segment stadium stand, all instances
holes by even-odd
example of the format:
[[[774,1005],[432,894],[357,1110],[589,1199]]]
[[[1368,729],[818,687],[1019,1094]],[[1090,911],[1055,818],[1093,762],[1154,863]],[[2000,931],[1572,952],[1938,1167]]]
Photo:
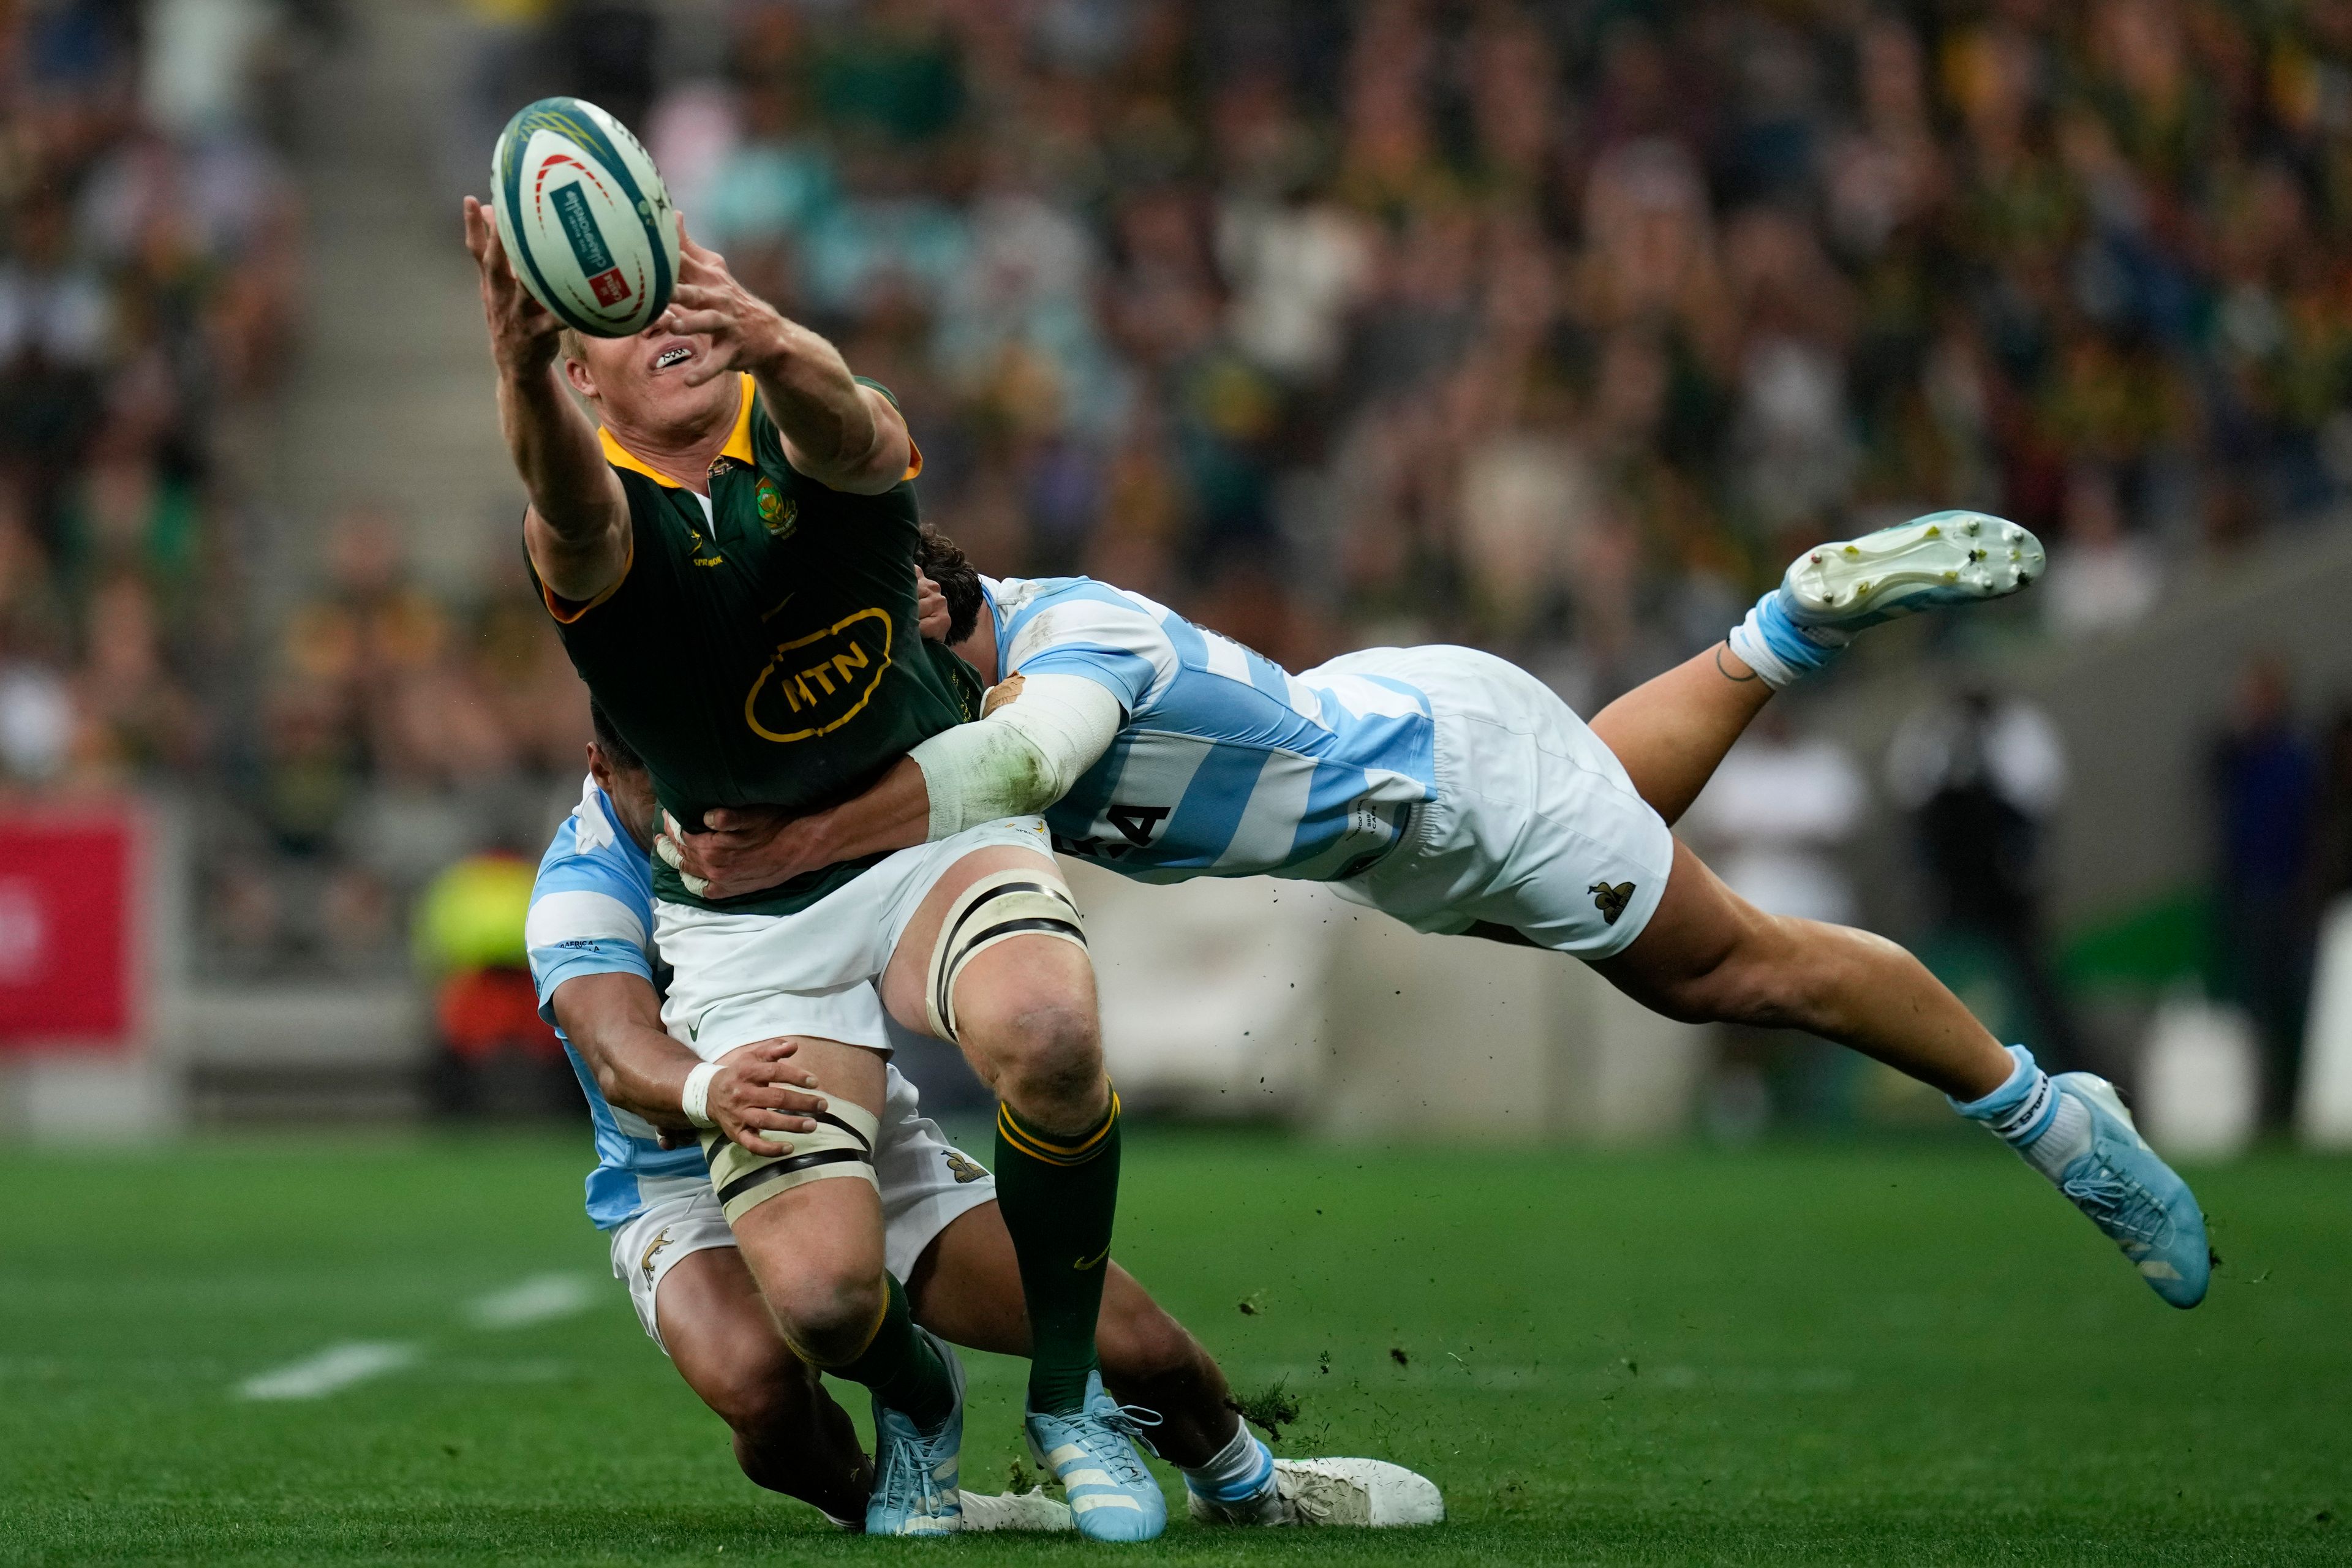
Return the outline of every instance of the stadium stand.
[[[382,14],[304,5],[33,0],[0,16],[0,764],[11,788],[57,794],[131,780],[184,795],[197,824],[200,975],[399,977],[416,891],[458,854],[532,847],[573,766],[582,705],[491,522],[513,500],[494,467],[368,451],[333,493],[322,420],[455,418],[480,396],[458,342],[389,391],[352,391],[350,343],[391,344],[401,324],[350,321],[365,224],[301,222],[305,161],[356,143],[304,113],[295,62],[365,56],[373,174],[406,176],[378,268],[404,276],[509,108],[541,90],[583,90],[640,121],[684,210],[739,269],[898,391],[925,447],[927,511],[996,571],[1090,571],[1158,595],[1291,662],[1372,640],[1465,639],[1517,657],[1587,709],[1711,639],[1800,543],[1938,504],[2003,510],[2053,542],[2050,584],[1999,636],[2103,659],[2218,561],[2324,534],[2351,484],[2352,26],[2338,7],[2255,9],[2157,0],[1865,11],[1753,4],[1645,10],[1563,4],[889,0],[856,5],[522,1]],[[473,330],[457,257],[415,294]],[[304,309],[306,256],[327,281]]]

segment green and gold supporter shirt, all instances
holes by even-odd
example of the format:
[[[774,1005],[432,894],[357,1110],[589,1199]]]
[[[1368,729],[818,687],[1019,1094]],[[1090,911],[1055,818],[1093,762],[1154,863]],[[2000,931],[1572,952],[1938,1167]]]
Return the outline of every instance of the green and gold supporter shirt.
[[[913,569],[918,512],[913,483],[920,455],[900,484],[876,497],[835,491],[793,470],[748,374],[736,426],[709,474],[709,500],[646,466],[604,432],[603,447],[626,493],[631,517],[630,555],[619,583],[584,605],[541,593],[574,667],[623,735],[647,763],[662,805],[682,824],[697,825],[709,807],[761,805],[814,810],[860,792],[917,742],[978,715],[980,686],[969,666],[918,633]],[[874,856],[723,902],[693,898],[668,866],[655,862],[655,889],[662,899],[732,911],[783,913],[804,908],[874,863]]]

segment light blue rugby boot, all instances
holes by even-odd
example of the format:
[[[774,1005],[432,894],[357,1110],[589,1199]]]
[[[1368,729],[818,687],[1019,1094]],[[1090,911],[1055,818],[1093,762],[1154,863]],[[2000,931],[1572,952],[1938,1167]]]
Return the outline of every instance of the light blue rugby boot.
[[[963,1427],[965,1375],[952,1347],[918,1325],[914,1331],[929,1340],[946,1365],[954,1391],[954,1405],[949,1416],[934,1429],[919,1428],[910,1417],[876,1399],[872,1407],[876,1440],[875,1479],[866,1514],[866,1531],[871,1535],[930,1536],[958,1532],[963,1526],[960,1474],[960,1451]]]
[[[1160,1423],[1155,1412],[1118,1405],[1104,1389],[1098,1371],[1088,1373],[1086,1400],[1079,1412],[1063,1415],[1027,1411],[1024,1424],[1032,1458],[1060,1482],[1079,1532],[1089,1539],[1108,1542],[1143,1542],[1157,1538],[1166,1527],[1166,1503],[1158,1483],[1136,1454],[1137,1444],[1156,1454],[1143,1436],[1143,1428]]]
[[[2046,1177],[2116,1245],[2153,1290],[2172,1307],[2194,1308],[2208,1292],[2212,1258],[2202,1212],[2188,1184],[2145,1142],[2111,1082],[2086,1071],[2044,1076],[2023,1046],[2008,1047],[2017,1068],[2000,1088],[1976,1102],[1952,1102],[1962,1114],[1983,1122]]]
[[[1932,513],[1853,539],[1818,545],[1790,565],[1780,585],[1764,595],[1729,637],[1732,650],[1777,689],[1828,665],[1861,630],[1920,611],[1965,605],[2007,596],[2032,584],[2046,569],[2045,552],[2031,531],[1990,514],[1964,510]]]

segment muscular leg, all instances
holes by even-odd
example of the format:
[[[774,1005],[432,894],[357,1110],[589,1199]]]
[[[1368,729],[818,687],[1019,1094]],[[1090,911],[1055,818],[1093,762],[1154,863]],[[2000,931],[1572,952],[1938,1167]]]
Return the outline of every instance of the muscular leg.
[[[974,953],[953,985],[953,1011],[960,1045],[977,1072],[1002,1100],[994,1162],[1003,1218],[1014,1249],[1033,1331],[1029,1409],[1052,1414],[1074,1413],[1084,1404],[1087,1377],[1098,1363],[1095,1336],[1116,1206],[1119,1136],[1117,1104],[1103,1068],[1092,968],[1085,949],[1070,941],[1018,933]],[[966,854],[931,889],[900,939],[882,982],[884,1003],[903,1026],[929,1030],[926,995],[932,953],[950,908],[977,879],[990,872],[1018,869],[1059,886],[1050,858],[1036,851],[1001,845]]]
[[[812,1180],[788,1188],[730,1218],[739,1249],[782,1340],[803,1361],[872,1389],[877,1397],[925,1428],[938,1426],[953,1409],[954,1396],[947,1370],[933,1349],[915,1333],[904,1300],[885,1270],[883,1218],[877,1187],[869,1180],[850,1176]],[[856,1105],[878,1119],[885,1099],[885,1064],[875,1051],[828,1040],[800,1037],[798,1058],[833,1103]]]
[[[1735,895],[1679,840],[1666,889],[1647,927],[1624,952],[1593,965],[1611,983],[1654,1010],[1685,1022],[1719,1021],[1803,1029],[1855,1049],[1962,1100],[1975,1100],[2000,1088],[2014,1067],[2002,1047],[1916,959],[1892,942],[1854,929],[1765,914]]]
[[[1688,809],[1731,747],[1773,696],[1775,691],[1723,643],[1619,697],[1591,721],[1591,728],[1623,764],[1638,793],[1671,826]]]
[[[684,1258],[664,1276],[656,1303],[662,1342],[688,1386],[732,1428],[734,1450],[744,1474],[756,1484],[805,1500],[836,1520],[861,1521],[873,1477],[846,1413],[827,1394],[817,1373],[793,1353],[780,1333],[738,1249],[715,1246]]]
[[[1162,1458],[1182,1468],[1202,1465],[1234,1438],[1239,1420],[1227,1405],[1231,1391],[1213,1358],[1116,1262],[1109,1264],[1097,1331],[1105,1384],[1118,1400],[1149,1407],[1163,1418],[1151,1436]],[[953,1342],[998,1353],[1026,1356],[1031,1339],[1015,1255],[997,1205],[986,1204],[953,1220],[926,1251],[908,1284],[919,1322]]]

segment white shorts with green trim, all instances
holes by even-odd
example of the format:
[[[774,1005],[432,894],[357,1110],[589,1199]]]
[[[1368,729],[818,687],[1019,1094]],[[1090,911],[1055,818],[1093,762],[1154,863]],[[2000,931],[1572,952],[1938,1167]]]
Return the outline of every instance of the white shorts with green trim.
[[[977,849],[1003,845],[1031,849],[1050,860],[1051,844],[1042,817],[1024,816],[983,824],[942,840],[894,853],[802,911],[782,915],[725,913],[656,900],[656,944],[674,973],[661,1016],[667,1032],[710,1061],[744,1044],[781,1036],[806,1036],[887,1051],[885,1015],[877,984],[903,931],[926,895],[958,860]]]
[[[1382,910],[1419,931],[1456,933],[1482,922],[1513,927],[1539,946],[1591,961],[1619,953],[1643,931],[1662,898],[1673,860],[1673,834],[1656,812],[1639,796],[1620,761],[1569,706],[1534,677],[1507,661],[1475,649],[1436,646],[1365,650],[1333,660],[1324,669],[1387,677],[1425,692],[1434,719],[1434,799],[1417,806],[1405,839],[1364,875],[1333,886],[1341,897]]]
[[[914,1086],[892,1068],[887,1070],[886,1100],[874,1165],[884,1209],[886,1265],[903,1282],[935,1238],[956,1218],[996,1197],[993,1178],[979,1163],[950,1143],[935,1122],[922,1115]],[[709,1181],[678,1178],[643,1183],[646,1208],[609,1232],[612,1269],[627,1285],[641,1324],[658,1345],[657,1296],[663,1281],[678,1260],[706,1248],[737,1245]]]

